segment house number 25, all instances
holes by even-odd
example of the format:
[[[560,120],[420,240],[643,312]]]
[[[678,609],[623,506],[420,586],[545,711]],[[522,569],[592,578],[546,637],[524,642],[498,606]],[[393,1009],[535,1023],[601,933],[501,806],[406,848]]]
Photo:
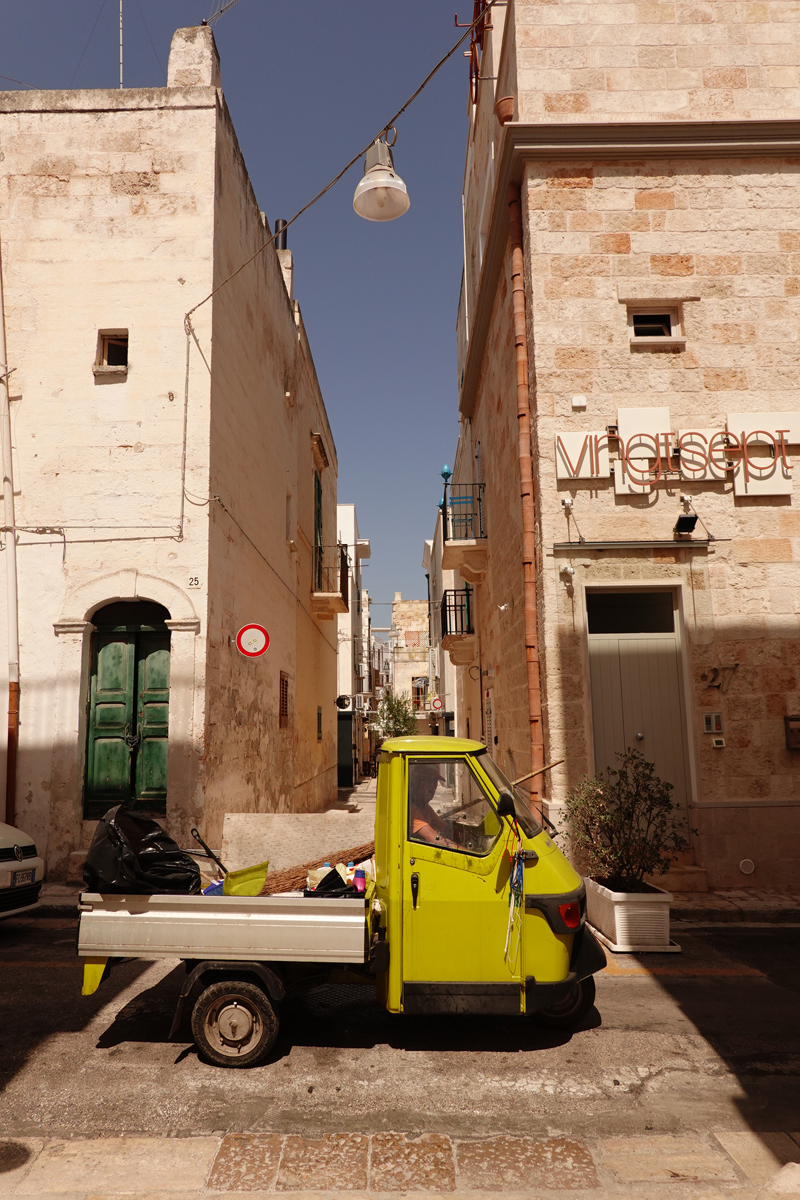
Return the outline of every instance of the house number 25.
[[[190,576],[188,582],[189,588],[196,588],[200,587],[200,582],[199,577],[195,576]]]

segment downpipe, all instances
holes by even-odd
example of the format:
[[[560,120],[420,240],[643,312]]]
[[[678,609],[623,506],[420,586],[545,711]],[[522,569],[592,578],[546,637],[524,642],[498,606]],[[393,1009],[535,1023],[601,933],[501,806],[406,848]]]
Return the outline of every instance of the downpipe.
[[[7,363],[2,265],[2,254],[0,249],[0,420],[2,440],[2,452],[6,574],[9,670],[8,717],[5,812],[5,822],[14,826],[16,819],[16,789],[20,694],[19,669],[19,640],[17,562],[10,410],[8,380],[10,372]]]
[[[508,198],[510,225],[513,325],[516,360],[517,414],[518,422],[518,459],[520,476],[523,535],[523,574],[524,622],[531,760],[531,770],[538,773],[544,765],[544,754],[538,628],[537,593],[535,495],[531,444],[531,415],[529,385],[523,240],[520,184],[511,183],[509,187]],[[531,804],[537,809],[541,808],[541,783],[544,777],[541,773],[533,776],[530,783]]]

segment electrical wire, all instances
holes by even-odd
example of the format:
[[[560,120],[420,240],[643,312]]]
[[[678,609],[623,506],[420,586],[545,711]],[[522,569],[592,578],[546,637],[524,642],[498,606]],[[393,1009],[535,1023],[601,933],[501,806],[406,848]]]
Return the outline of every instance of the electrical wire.
[[[4,75],[0,75],[0,79],[15,83],[22,87],[26,88],[30,90],[37,90],[34,85],[29,85],[19,80]]]
[[[332,189],[351,168],[363,157],[378,138],[389,130],[416,99],[439,71],[471,34],[476,25],[485,19],[486,15],[500,0],[488,0],[485,8],[479,16],[466,28],[464,33],[453,46],[437,63],[400,109],[383,125],[376,138],[372,138],[338,173],[333,179],[291,217],[281,229],[287,229]],[[279,233],[277,229],[273,235],[225,279],[220,282],[208,295],[186,313],[184,320],[184,325],[188,336],[192,328],[191,317],[196,311],[211,299],[274,242]],[[235,0],[229,0],[229,4],[222,8],[211,20],[222,14]]]
[[[206,24],[210,25],[236,4],[239,0],[228,0],[228,2],[224,4],[206,20]]]
[[[72,78],[68,87],[71,89],[75,80],[98,23],[106,4],[106,0],[102,0],[101,5],[91,31]]]

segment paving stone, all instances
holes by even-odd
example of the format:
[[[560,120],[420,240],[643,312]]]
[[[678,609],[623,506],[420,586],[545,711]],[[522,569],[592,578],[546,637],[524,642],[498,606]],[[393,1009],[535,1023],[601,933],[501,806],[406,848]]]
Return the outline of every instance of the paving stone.
[[[766,1184],[783,1165],[800,1160],[800,1149],[788,1134],[780,1133],[757,1133],[749,1131],[715,1133],[715,1137],[753,1184],[760,1186]]]
[[[421,1191],[440,1192],[453,1191],[455,1187],[455,1169],[453,1151],[449,1138],[440,1135],[426,1134],[412,1140],[402,1134],[387,1133],[372,1135],[370,1170],[370,1188],[375,1191]]]
[[[457,1172],[459,1188],[499,1190],[512,1187],[562,1189],[595,1188],[599,1186],[594,1161],[584,1142],[563,1138],[528,1138],[498,1137],[492,1139],[470,1142],[461,1142],[456,1145]]]
[[[203,1188],[220,1144],[219,1137],[163,1138],[118,1138],[55,1140],[46,1143],[28,1172],[16,1187],[15,1194],[26,1195],[45,1193],[91,1192],[95,1195],[110,1193],[163,1193],[186,1192]]]
[[[599,1146],[603,1165],[623,1182],[690,1182],[737,1181],[737,1176],[727,1158],[698,1138],[682,1135],[660,1135],[641,1137],[620,1137],[603,1140]]]
[[[279,1165],[283,1138],[275,1135],[245,1134],[235,1134],[224,1137],[214,1162],[208,1184],[209,1189],[228,1192],[240,1190],[246,1192],[269,1190],[274,1187]]]
[[[369,1143],[368,1137],[361,1134],[348,1133],[330,1135],[317,1139],[289,1136],[285,1140],[277,1186],[279,1190],[318,1189],[327,1191],[366,1190]]]
[[[0,1195],[13,1191],[31,1168],[33,1163],[45,1144],[44,1139],[30,1138],[14,1138],[6,1139],[0,1138]]]

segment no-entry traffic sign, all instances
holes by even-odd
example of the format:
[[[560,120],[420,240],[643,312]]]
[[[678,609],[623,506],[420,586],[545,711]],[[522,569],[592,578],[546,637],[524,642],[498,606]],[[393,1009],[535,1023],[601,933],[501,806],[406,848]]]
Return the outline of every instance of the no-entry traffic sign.
[[[432,710],[438,711],[443,708],[443,703],[442,699],[438,697],[434,697],[431,703]]]
[[[261,625],[253,623],[244,626],[239,631],[236,638],[237,649],[245,656],[250,657],[259,657],[266,652],[270,644],[269,632]]]

